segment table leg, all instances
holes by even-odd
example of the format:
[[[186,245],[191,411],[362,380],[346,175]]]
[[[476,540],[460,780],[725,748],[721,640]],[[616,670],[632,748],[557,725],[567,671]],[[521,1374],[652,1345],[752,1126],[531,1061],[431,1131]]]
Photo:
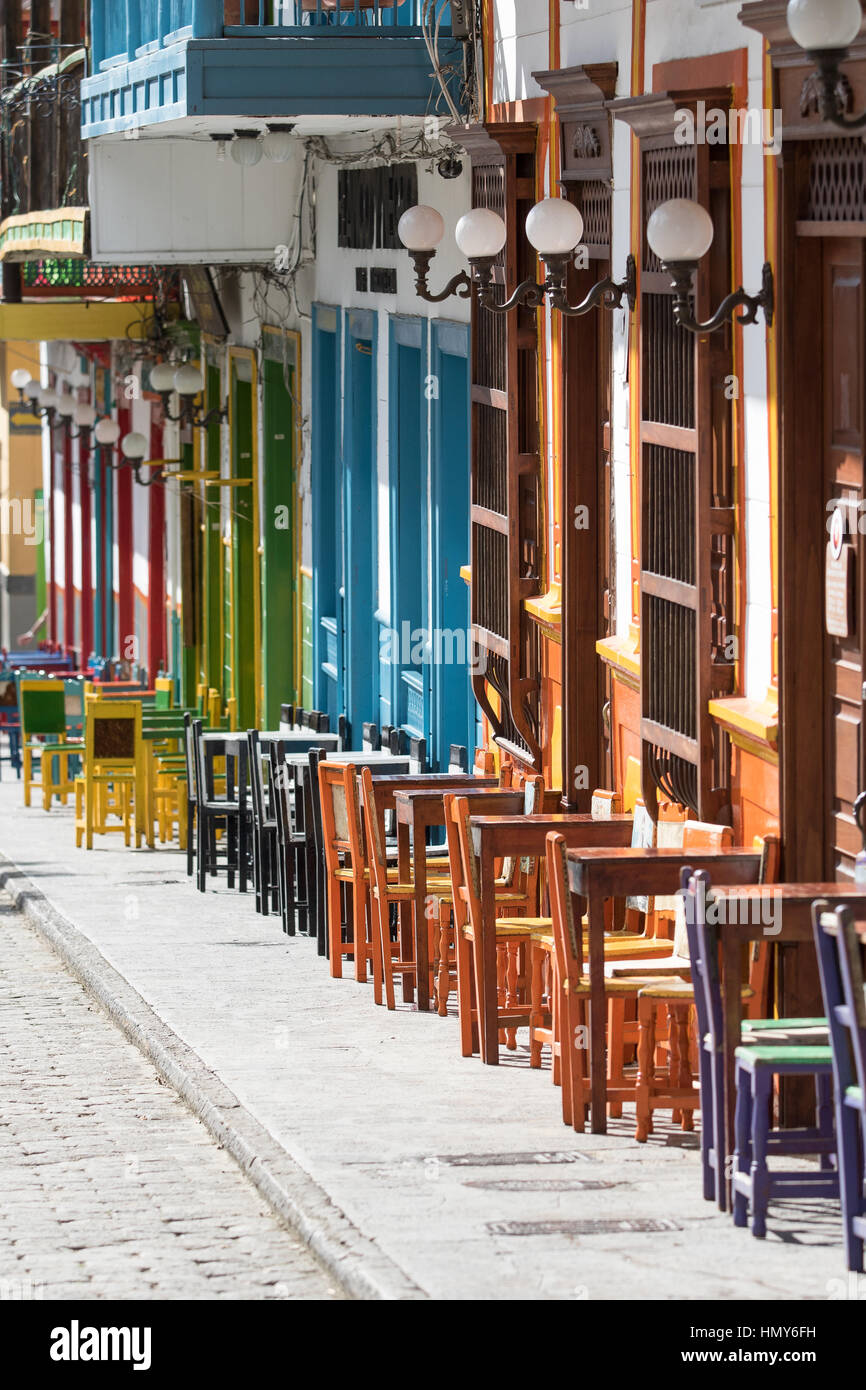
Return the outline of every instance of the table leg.
[[[399,904],[398,909],[400,944],[400,957],[404,960],[415,959],[417,973],[418,960],[410,906],[406,904]],[[398,878],[401,883],[411,882],[411,858],[409,825],[398,821],[396,828],[398,855]],[[401,978],[403,1002],[412,1003],[415,998],[415,987],[410,971],[404,971]]]
[[[489,847],[489,840],[484,839],[479,859],[481,914],[481,940],[474,943],[476,974],[476,992],[479,1015],[479,1038],[482,1061],[490,1065],[498,1065],[499,1057],[495,877],[495,861]]]
[[[414,862],[415,895],[414,899],[415,955],[417,970],[417,1004],[419,1011],[429,1011],[430,1003],[429,973],[430,969],[427,899],[426,837],[424,829],[412,824],[412,843]]]
[[[741,944],[735,933],[722,931],[723,1005],[723,1033],[722,1046],[724,1062],[724,1077],[725,1155],[729,1160],[734,1151],[734,1122],[736,1095],[735,1051],[740,1042],[742,1013],[741,990]],[[725,1184],[729,1204],[731,1197],[730,1163],[726,1163],[717,1177],[717,1182]]]
[[[604,899],[592,894],[587,900],[589,976],[590,984],[590,1071],[591,1133],[606,1134],[607,1071],[606,1062],[606,1003],[604,977]]]

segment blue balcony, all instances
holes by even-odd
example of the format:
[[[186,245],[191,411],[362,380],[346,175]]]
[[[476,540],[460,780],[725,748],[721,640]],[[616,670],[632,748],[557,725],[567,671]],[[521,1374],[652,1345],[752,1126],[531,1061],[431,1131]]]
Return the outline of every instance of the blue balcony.
[[[465,6],[440,0],[251,0],[91,0],[92,74],[82,83],[82,135],[88,138],[171,122],[184,124],[186,118],[231,122],[231,118],[354,117],[422,116],[449,113],[434,71],[434,60],[460,110],[464,54],[461,29]]]

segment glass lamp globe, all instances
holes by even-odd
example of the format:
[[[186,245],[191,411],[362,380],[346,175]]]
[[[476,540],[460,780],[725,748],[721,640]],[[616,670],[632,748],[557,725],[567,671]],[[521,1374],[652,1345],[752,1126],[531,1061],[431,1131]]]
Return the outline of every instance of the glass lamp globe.
[[[175,388],[180,395],[193,397],[201,393],[204,388],[204,380],[202,374],[198,368],[191,364],[187,364],[176,371],[173,379]]]
[[[61,418],[70,419],[73,417],[76,403],[73,397],[67,394],[59,394],[56,410],[58,414]]]
[[[150,383],[151,389],[159,393],[171,393],[175,388],[176,367],[166,361],[152,366],[150,373]]]
[[[666,264],[679,262],[696,263],[706,254],[713,240],[714,230],[711,216],[700,204],[688,199],[672,199],[658,206],[650,216],[647,226],[647,239],[651,249],[660,261]]]
[[[857,36],[861,27],[862,15],[860,0],[789,0],[787,7],[787,23],[791,36],[798,45],[807,51],[842,50],[847,49]]]
[[[490,209],[474,209],[460,217],[455,230],[455,237],[458,247],[468,260],[496,257],[506,242],[507,235],[506,227],[502,218]]]
[[[31,380],[31,376],[28,370],[24,368],[17,368],[11,372],[10,380],[12,385],[17,391],[25,391]]]
[[[104,417],[97,422],[94,432],[96,442],[103,446],[112,446],[116,444],[120,434],[120,428],[117,422],[109,417]]]
[[[445,230],[444,220],[436,209],[425,205],[416,205],[405,211],[399,220],[397,231],[401,241],[408,250],[422,252],[434,251],[441,241]]]
[[[38,379],[34,378],[30,378],[24,388],[25,395],[35,403],[41,400],[43,389]]]
[[[272,162],[281,163],[287,162],[292,156],[294,143],[291,133],[294,127],[290,125],[275,125],[269,127],[261,143],[261,148],[265,156]]]
[[[231,144],[231,155],[234,162],[243,167],[251,167],[257,165],[262,159],[262,147],[256,132],[237,133]]]
[[[82,388],[89,385],[90,378],[88,373],[78,366],[69,374],[69,386],[74,389]]]
[[[75,404],[73,417],[75,425],[80,429],[91,429],[95,423],[96,415],[95,408],[91,405],[84,403]]]
[[[144,459],[148,451],[148,441],[142,433],[132,432],[125,436],[121,442],[121,451],[126,459],[133,461],[140,461]]]
[[[59,403],[59,397],[56,391],[47,389],[41,392],[41,405],[48,410],[56,410]]]
[[[567,254],[575,248],[582,238],[584,225],[581,213],[573,204],[561,198],[550,197],[542,200],[533,207],[527,217],[525,227],[527,238],[541,256]]]

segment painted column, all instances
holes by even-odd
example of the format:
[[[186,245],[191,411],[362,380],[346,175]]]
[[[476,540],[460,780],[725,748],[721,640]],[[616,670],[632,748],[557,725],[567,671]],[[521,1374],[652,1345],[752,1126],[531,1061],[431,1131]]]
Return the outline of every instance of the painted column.
[[[116,472],[117,500],[117,514],[116,527],[118,554],[118,654],[121,659],[127,656],[129,639],[135,635],[135,624],[133,574],[134,537],[133,533],[132,496],[133,481],[131,468],[123,466]],[[119,410],[118,415],[122,440],[132,427],[129,407]]]
[[[149,567],[148,590],[148,640],[147,665],[150,683],[166,665],[166,593],[165,570],[165,490],[163,482],[154,482],[149,489]],[[150,446],[150,457],[155,459],[163,457],[163,429],[155,423],[151,425]]]

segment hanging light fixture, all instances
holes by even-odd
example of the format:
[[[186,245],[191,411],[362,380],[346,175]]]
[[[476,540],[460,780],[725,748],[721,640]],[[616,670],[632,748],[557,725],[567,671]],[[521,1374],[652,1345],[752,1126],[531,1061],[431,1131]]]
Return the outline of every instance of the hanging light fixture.
[[[787,7],[787,25],[794,42],[804,49],[816,65],[819,81],[818,99],[822,119],[843,130],[858,130],[866,126],[866,113],[856,117],[846,117],[847,91],[843,83],[840,66],[849,56],[849,49],[860,32],[863,16],[859,0],[789,0]]]
[[[22,401],[24,400],[26,389],[31,380],[31,373],[25,368],[15,368],[10,375],[10,381],[13,388],[17,390]]]
[[[735,318],[736,310],[740,308],[744,311],[736,316],[736,323],[745,324],[756,323],[758,310],[762,308],[767,326],[772,325],[774,310],[774,283],[771,265],[766,262],[762,268],[762,290],[756,295],[748,294],[741,286],[725,298],[710,319],[700,323],[695,319],[691,307],[691,292],[694,274],[700,261],[712,244],[714,233],[713,221],[705,208],[691,199],[671,199],[657,207],[648,220],[646,233],[649,246],[671,278],[674,292],[673,305],[675,319],[682,328],[697,334],[711,333]]]
[[[267,159],[276,163],[285,163],[293,156],[294,142],[292,135],[294,124],[276,124],[268,123],[267,132],[263,138],[261,144],[262,151]]]
[[[166,361],[154,365],[150,370],[149,377],[151,389],[161,395],[171,393],[174,389],[174,382],[176,367],[171,363]]]
[[[94,437],[97,444],[102,448],[112,448],[117,444],[121,433],[119,424],[110,417],[103,417],[96,422],[94,429]]]
[[[75,430],[70,429],[69,434],[71,439],[83,438],[88,440],[96,420],[96,410],[92,405],[81,402],[75,405],[72,418]]]
[[[261,161],[263,152],[258,132],[254,130],[236,130],[231,145],[231,156],[234,162],[243,167],[253,167]]]
[[[120,443],[120,451],[124,459],[133,469],[135,482],[142,486],[151,486],[161,475],[161,469],[146,462],[149,446],[146,436],[139,432],[131,432],[124,436]],[[141,470],[145,467],[151,470],[147,477],[143,476]],[[116,469],[123,464],[111,464]]]
[[[567,270],[583,235],[583,219],[577,207],[561,198],[546,198],[532,208],[526,219],[526,236],[545,264],[546,275],[542,285],[528,278],[504,301],[497,300],[493,284],[493,266],[507,239],[506,222],[490,209],[473,209],[458,220],[454,235],[458,247],[470,262],[472,276],[460,271],[439,295],[430,292],[427,282],[429,266],[444,233],[444,223],[438,211],[420,204],[406,211],[398,224],[398,234],[409,251],[416,269],[416,293],[429,302],[438,302],[452,295],[468,298],[474,282],[480,306],[502,314],[518,307],[539,309],[548,297],[552,306],[567,316],[581,315],[599,306],[611,309],[621,307],[625,299],[633,310],[636,293],[636,269],[633,257],[628,258],[626,280],[618,283],[608,276],[598,282],[578,305],[569,304],[566,287]]]

